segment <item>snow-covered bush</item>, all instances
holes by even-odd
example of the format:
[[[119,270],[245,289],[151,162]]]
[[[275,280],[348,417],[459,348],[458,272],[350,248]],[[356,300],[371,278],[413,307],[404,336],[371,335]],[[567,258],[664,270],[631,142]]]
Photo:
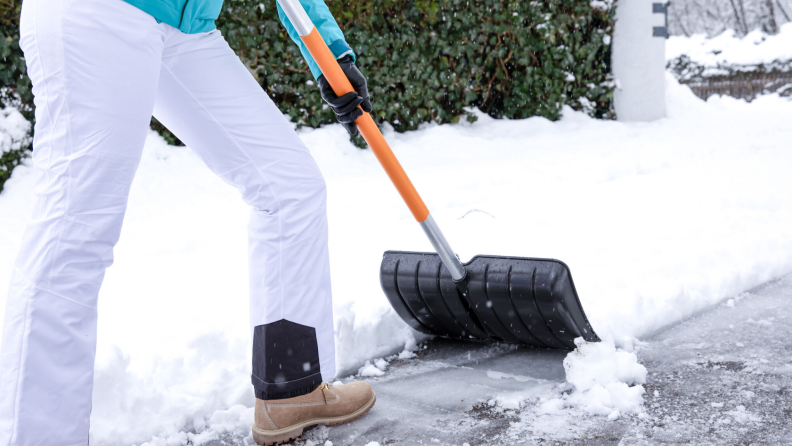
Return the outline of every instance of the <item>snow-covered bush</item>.
[[[0,156],[10,152],[15,152],[25,148],[30,144],[30,122],[15,108],[8,107],[0,111]],[[4,169],[1,165],[0,169]]]
[[[14,167],[20,164],[25,157],[27,156],[31,146],[32,138],[30,122],[15,108],[8,107],[0,111],[0,191],[2,191],[5,181],[9,178]]]
[[[0,117],[0,139],[3,143],[0,147],[0,191],[2,191],[4,183],[10,176],[11,172],[28,154],[32,140],[29,135],[31,127],[27,121],[33,119],[33,101],[30,81],[26,74],[25,60],[19,47],[18,22],[22,0],[7,0],[0,2],[0,108],[4,108]],[[18,129],[26,128],[26,135],[18,135]]]

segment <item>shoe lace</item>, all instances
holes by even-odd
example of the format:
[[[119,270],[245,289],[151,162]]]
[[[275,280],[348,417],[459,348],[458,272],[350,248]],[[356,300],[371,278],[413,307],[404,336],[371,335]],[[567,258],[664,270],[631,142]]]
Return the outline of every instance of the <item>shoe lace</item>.
[[[325,390],[329,390],[330,387],[328,383],[324,382],[322,382],[319,387],[319,388],[322,392],[323,397],[325,404],[327,404],[326,393],[325,395]]]

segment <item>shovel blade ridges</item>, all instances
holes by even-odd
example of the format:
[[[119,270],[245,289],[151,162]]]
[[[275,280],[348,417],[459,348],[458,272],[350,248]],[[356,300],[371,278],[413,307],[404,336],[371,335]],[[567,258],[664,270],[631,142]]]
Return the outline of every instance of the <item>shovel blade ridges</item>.
[[[540,347],[570,350],[575,348],[574,339],[580,337],[593,342],[600,340],[591,327],[581,305],[568,267],[559,260],[478,255],[465,265],[468,275],[466,288],[457,286],[436,253],[386,251],[383,257],[380,274],[382,288],[394,309],[405,322],[416,330],[428,334],[457,339],[473,339],[531,345]]]

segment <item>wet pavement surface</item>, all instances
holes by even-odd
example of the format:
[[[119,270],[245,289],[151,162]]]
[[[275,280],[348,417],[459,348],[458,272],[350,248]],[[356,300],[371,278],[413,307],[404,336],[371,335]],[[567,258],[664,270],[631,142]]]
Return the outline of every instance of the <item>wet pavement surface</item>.
[[[378,402],[369,414],[354,423],[330,428],[318,425],[290,444],[313,446],[332,442],[333,446],[378,444],[383,445],[500,445],[523,444],[558,445],[792,445],[792,275],[742,294],[644,340],[637,350],[639,361],[648,371],[644,404],[647,417],[625,416],[610,422],[606,417],[575,414],[535,417],[535,403],[524,404],[520,409],[504,411],[487,403],[495,396],[512,394],[531,399],[554,392],[565,379],[562,362],[567,352],[504,345],[456,342],[438,339],[428,342],[415,359],[393,359],[384,376],[367,379],[377,392]],[[225,444],[252,444],[251,438],[227,440]]]
[[[649,372],[646,388],[645,405],[652,421],[634,426],[625,426],[619,445],[667,445],[680,444],[713,445],[792,445],[792,275],[738,296],[706,313],[688,320],[657,335],[639,353],[639,359]]]
[[[567,352],[519,347],[500,344],[463,343],[437,339],[428,343],[415,359],[393,361],[384,377],[369,380],[378,395],[377,406],[365,417],[354,423],[330,429],[328,437],[334,445],[357,444],[364,445],[373,440],[382,444],[476,444],[504,432],[509,428],[510,416],[491,410],[487,402],[494,394],[518,392],[530,389],[540,393],[564,381],[563,359]],[[490,375],[494,372],[519,378],[494,379]]]

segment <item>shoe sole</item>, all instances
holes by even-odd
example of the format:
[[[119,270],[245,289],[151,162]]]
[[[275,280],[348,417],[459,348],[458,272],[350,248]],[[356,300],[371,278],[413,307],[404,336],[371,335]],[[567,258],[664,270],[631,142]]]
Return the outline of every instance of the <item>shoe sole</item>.
[[[275,430],[262,430],[253,425],[252,430],[253,440],[260,445],[273,445],[287,442],[296,439],[302,435],[304,429],[311,426],[321,424],[328,426],[345,424],[357,420],[370,411],[376,401],[376,395],[373,395],[371,399],[362,407],[356,411],[348,415],[335,417],[312,419],[286,428]]]

